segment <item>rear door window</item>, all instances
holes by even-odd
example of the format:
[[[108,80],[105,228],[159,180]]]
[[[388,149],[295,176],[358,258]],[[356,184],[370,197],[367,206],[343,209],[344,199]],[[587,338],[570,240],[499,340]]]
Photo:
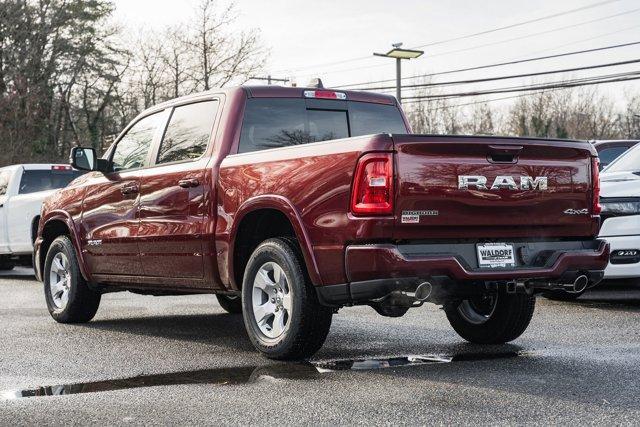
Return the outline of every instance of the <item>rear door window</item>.
[[[62,188],[67,186],[71,181],[84,173],[84,171],[79,171],[70,169],[56,170],[44,170],[24,170],[21,178],[19,188],[19,194],[25,194]]]
[[[144,167],[148,165],[147,160],[152,142],[156,131],[163,121],[163,115],[160,113],[155,113],[140,120],[130,128],[127,132],[118,142],[115,148],[112,158],[112,165],[113,171],[122,171]]]
[[[617,147],[607,148],[601,150],[598,154],[601,165],[605,166],[609,164],[627,150],[630,147],[622,146]]]
[[[256,98],[247,100],[238,151],[240,153],[309,143],[377,133],[406,133],[407,131],[399,111],[395,106],[370,103],[296,99],[288,98]]]
[[[635,172],[640,171],[640,145],[636,145],[633,149],[629,150],[622,155],[613,162],[610,166],[606,168],[605,172]]]
[[[203,155],[208,145],[218,109],[218,101],[205,101],[176,107],[173,111],[159,150],[157,163],[167,163],[195,159]]]

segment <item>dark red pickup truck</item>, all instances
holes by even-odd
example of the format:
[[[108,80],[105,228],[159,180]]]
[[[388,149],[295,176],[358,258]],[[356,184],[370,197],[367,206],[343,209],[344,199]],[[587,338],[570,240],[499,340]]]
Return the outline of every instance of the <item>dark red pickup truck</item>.
[[[255,346],[268,357],[286,359],[309,357],[320,348],[329,330],[333,314],[341,307],[366,304],[385,316],[398,316],[426,302],[442,305],[453,328],[466,340],[481,343],[503,343],[517,338],[529,325],[537,293],[559,291],[579,292],[601,280],[608,258],[608,244],[596,239],[599,219],[597,154],[589,142],[577,141],[465,136],[413,135],[395,98],[377,94],[309,88],[245,87],[212,91],[170,101],[143,112],[123,132],[100,160],[92,149],[74,148],[70,157],[75,168],[91,170],[45,201],[35,246],[35,264],[38,277],[43,280],[49,313],[59,322],[84,322],[95,316],[102,293],[125,290],[152,295],[215,293],[226,311],[242,313],[248,334]]]

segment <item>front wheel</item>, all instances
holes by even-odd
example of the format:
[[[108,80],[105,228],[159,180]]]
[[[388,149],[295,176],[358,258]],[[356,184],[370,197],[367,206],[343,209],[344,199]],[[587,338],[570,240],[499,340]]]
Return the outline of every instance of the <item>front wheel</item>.
[[[524,294],[510,294],[502,291],[492,294],[485,294],[460,301],[445,306],[445,311],[450,324],[461,337],[470,342],[481,344],[502,344],[518,338],[527,328],[533,315],[535,307],[535,297]]]
[[[245,270],[242,293],[243,315],[246,329],[253,344],[259,351],[269,358],[283,360],[305,359],[311,356],[323,345],[330,328],[332,317],[332,309],[320,305],[314,288],[307,276],[296,240],[285,238],[275,238],[267,240],[258,246],[249,259]]]
[[[53,241],[47,253],[44,269],[44,284],[45,296],[48,309],[53,319],[60,323],[76,323],[87,322],[95,316],[101,300],[101,294],[89,288],[80,271],[74,247],[68,236],[60,236]]]

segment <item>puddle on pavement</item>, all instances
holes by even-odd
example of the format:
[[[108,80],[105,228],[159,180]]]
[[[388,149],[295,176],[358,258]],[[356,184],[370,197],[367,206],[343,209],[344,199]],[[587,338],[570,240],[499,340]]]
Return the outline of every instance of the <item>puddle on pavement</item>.
[[[527,354],[523,352],[507,351],[496,353],[485,352],[479,353],[463,353],[451,355],[423,355],[360,359],[348,359],[302,363],[285,363],[270,365],[198,370],[163,374],[147,375],[111,380],[44,386],[31,389],[0,391],[0,400],[9,400],[32,397],[51,396],[99,392],[149,387],[193,384],[230,385],[248,384],[263,381],[272,381],[292,379],[311,380],[328,373],[340,371],[362,371],[467,361],[478,361],[516,357]]]

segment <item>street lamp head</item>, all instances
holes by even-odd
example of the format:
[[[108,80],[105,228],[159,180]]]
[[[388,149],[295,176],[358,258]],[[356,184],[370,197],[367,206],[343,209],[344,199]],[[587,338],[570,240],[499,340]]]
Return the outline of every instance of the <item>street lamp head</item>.
[[[383,53],[374,53],[374,55],[399,59],[414,59],[419,57],[424,54],[424,51],[418,50],[408,49],[404,49],[397,47],[394,44],[394,48],[386,53],[382,54]]]

